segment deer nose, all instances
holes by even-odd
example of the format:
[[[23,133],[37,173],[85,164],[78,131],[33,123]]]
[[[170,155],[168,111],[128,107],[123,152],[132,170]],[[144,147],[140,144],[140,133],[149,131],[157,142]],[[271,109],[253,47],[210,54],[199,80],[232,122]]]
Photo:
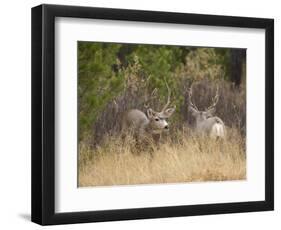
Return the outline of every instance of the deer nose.
[[[168,129],[169,129],[168,125],[167,125],[163,128]]]

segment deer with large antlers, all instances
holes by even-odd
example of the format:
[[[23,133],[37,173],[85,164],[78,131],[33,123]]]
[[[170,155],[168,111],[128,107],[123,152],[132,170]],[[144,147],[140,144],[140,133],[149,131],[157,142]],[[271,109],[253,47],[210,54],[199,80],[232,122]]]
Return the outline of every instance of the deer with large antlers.
[[[153,109],[148,107],[147,103],[149,99],[145,102],[146,113],[138,109],[133,109],[126,112],[123,118],[122,128],[123,132],[131,131],[136,138],[138,143],[148,139],[154,140],[158,142],[160,138],[163,131],[169,131],[169,125],[167,119],[173,114],[175,110],[175,106],[168,108],[170,104],[170,98],[171,94],[170,89],[168,85],[165,81],[168,92],[167,102],[161,111],[159,112],[154,111]],[[155,92],[154,90],[152,94]]]
[[[194,117],[195,117],[196,121],[195,129],[197,133],[203,135],[207,135],[214,138],[220,138],[224,139],[226,134],[226,131],[224,123],[221,118],[218,117],[213,115],[215,111],[215,108],[219,99],[218,88],[217,86],[215,98],[214,96],[212,99],[212,104],[207,109],[203,110],[199,110],[196,106],[192,101],[192,84],[189,90],[189,94],[188,107]]]

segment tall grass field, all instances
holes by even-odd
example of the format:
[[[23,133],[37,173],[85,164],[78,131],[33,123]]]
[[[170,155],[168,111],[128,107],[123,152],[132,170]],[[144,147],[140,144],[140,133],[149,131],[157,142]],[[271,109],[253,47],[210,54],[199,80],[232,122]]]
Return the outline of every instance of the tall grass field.
[[[94,150],[81,143],[79,147],[79,166],[78,181],[80,187],[90,186],[127,185],[140,184],[175,183],[213,181],[238,180],[246,179],[246,165],[245,144],[243,139],[237,130],[229,130],[226,140],[217,140],[207,137],[199,137],[185,132],[177,133],[176,141],[167,140],[158,146],[151,146],[151,150],[138,153],[134,146],[134,139],[128,136],[125,141],[117,136],[111,137],[104,141],[103,144]]]

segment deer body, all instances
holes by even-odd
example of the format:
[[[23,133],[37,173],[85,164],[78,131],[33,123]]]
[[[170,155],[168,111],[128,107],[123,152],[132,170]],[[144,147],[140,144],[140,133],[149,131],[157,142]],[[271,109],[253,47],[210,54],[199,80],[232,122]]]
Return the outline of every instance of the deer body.
[[[145,113],[137,109],[133,109],[129,111],[128,111],[123,120],[123,129],[132,129],[139,132],[141,134],[149,133],[154,134],[159,134],[161,133],[163,129],[168,129],[168,123],[163,119],[162,119],[157,122],[154,120],[150,120]]]
[[[205,135],[204,134],[214,138],[221,137],[219,138],[224,138],[225,136],[225,127],[223,122],[220,118],[216,116],[213,117],[203,118],[199,116],[201,115],[197,115],[196,120],[196,126],[195,128],[197,133],[203,135]]]
[[[175,107],[169,108],[168,107],[170,103],[170,91],[168,85],[166,84],[168,91],[168,99],[166,104],[160,112],[156,112],[149,107],[145,113],[137,109],[132,109],[125,113],[123,117],[122,129],[123,133],[129,131],[136,137],[138,143],[144,140],[150,139],[159,140],[162,132],[164,131],[168,131],[169,127],[168,123],[166,119],[170,117],[173,113],[175,111]]]
[[[123,132],[129,131],[136,137],[138,141],[143,141],[143,140],[151,138],[155,140],[159,140],[160,136],[163,131],[168,131],[169,129],[168,122],[167,124],[166,118],[167,118],[172,115],[173,111],[174,113],[175,108],[172,108],[168,109],[163,112],[156,112],[151,109],[147,109],[147,114],[137,109],[133,109],[128,111],[123,118],[123,122],[122,127]]]
[[[203,111],[201,111],[193,104],[191,99],[192,95],[192,88],[190,88],[189,93],[189,100],[188,105],[189,103],[189,109],[194,117],[195,117],[196,121],[195,129],[197,133],[201,135],[205,135],[209,136],[213,138],[220,138],[224,139],[226,135],[226,131],[224,123],[219,117],[212,115],[215,111],[215,107],[218,102],[219,95],[218,94],[218,87],[217,90],[216,95],[213,100],[213,104],[210,107]]]

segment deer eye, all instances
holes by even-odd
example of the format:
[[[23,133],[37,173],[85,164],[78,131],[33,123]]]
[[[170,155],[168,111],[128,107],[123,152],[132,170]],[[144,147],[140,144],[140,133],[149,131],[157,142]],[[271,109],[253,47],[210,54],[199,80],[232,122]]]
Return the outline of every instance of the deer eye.
[[[159,121],[159,118],[155,118],[155,121]]]

